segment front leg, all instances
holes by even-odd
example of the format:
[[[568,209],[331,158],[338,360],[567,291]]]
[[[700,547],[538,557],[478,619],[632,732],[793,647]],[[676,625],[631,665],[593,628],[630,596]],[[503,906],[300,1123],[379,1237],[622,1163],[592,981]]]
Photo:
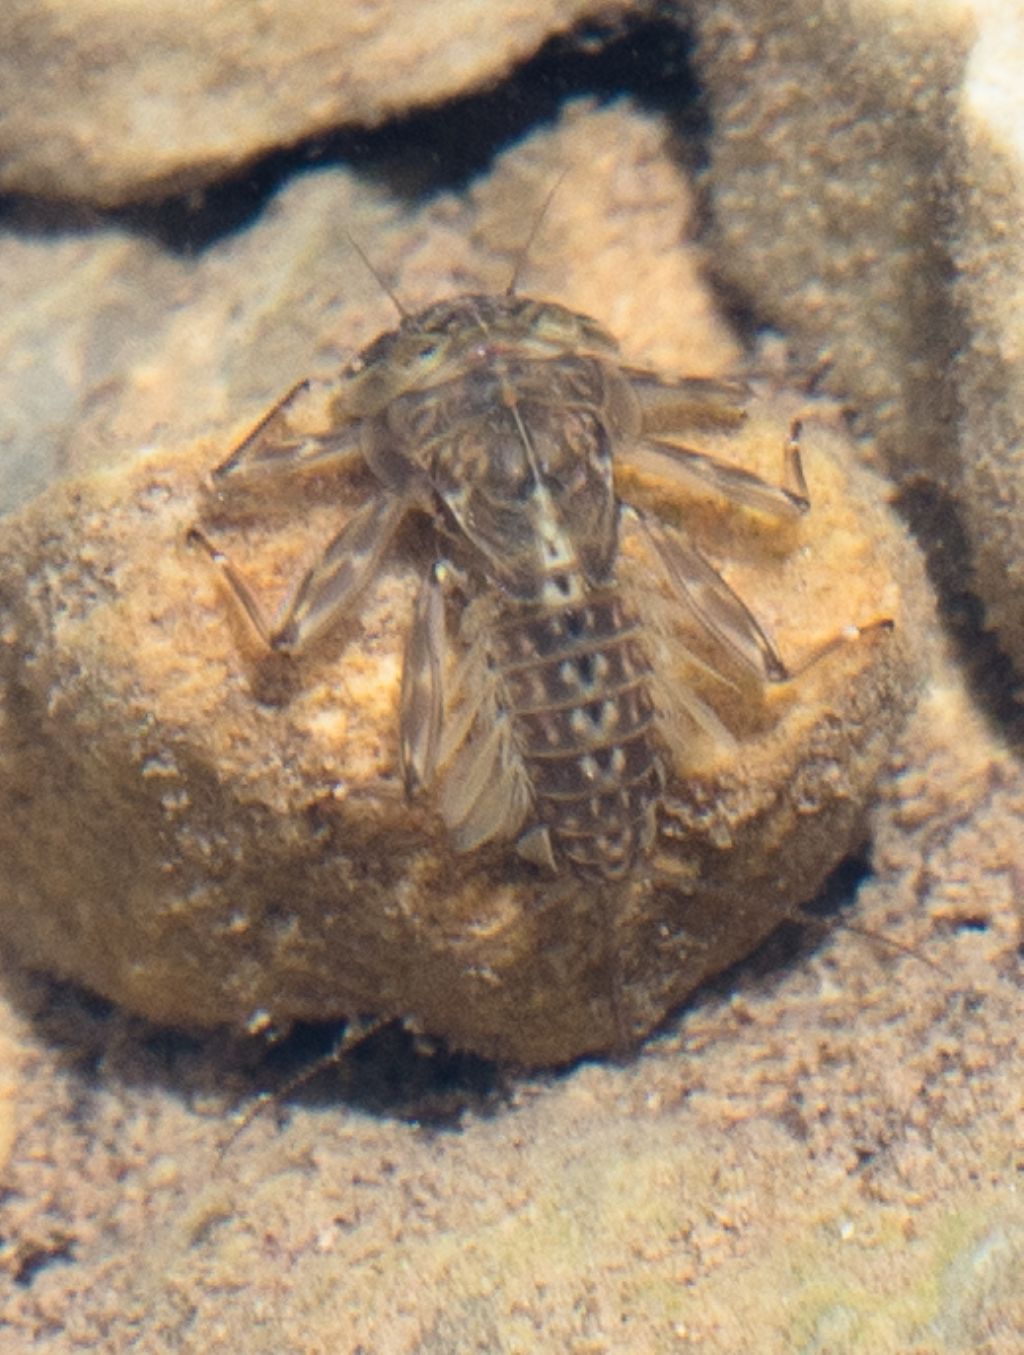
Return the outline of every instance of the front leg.
[[[228,456],[212,473],[213,484],[219,488],[260,485],[297,471],[333,472],[347,469],[361,460],[361,423],[357,420],[340,420],[331,409],[326,416],[328,427],[317,430],[310,426],[316,417],[315,409],[303,409],[304,402],[315,406],[317,398],[328,399],[334,383],[305,380],[298,383],[273,405]],[[319,417],[322,422],[326,417],[321,410]]]

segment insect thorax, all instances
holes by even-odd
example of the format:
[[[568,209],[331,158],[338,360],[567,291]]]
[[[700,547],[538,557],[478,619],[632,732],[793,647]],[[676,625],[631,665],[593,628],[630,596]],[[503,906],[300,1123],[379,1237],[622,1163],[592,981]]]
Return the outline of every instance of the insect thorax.
[[[395,449],[426,482],[440,509],[440,523],[473,569],[520,600],[568,600],[574,576],[593,586],[605,583],[614,573],[619,515],[612,474],[614,448],[634,433],[639,419],[632,394],[617,368],[597,358],[562,355],[541,358],[491,351],[457,377],[427,391],[411,393],[394,400],[377,422],[371,461],[377,463]]]

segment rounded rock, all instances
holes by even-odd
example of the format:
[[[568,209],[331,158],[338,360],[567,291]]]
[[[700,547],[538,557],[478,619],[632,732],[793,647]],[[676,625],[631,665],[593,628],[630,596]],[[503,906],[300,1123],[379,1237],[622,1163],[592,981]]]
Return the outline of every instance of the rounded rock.
[[[455,855],[429,802],[405,800],[397,759],[397,707],[401,652],[417,580],[426,564],[414,537],[404,540],[351,622],[302,658],[263,654],[204,554],[187,546],[188,531],[204,514],[203,477],[224,450],[205,443],[147,455],[113,470],[57,486],[0,527],[6,570],[0,594],[0,852],[6,865],[0,899],[5,936],[27,964],[74,980],[155,1021],[185,1027],[274,1025],[371,1013],[404,1018],[459,1047],[524,1064],[553,1064],[621,1043],[607,963],[610,934],[631,1032],[646,1033],[703,980],[743,956],[815,890],[863,833],[865,805],[927,666],[923,626],[930,607],[915,554],[835,418],[806,418],[803,446],[813,510],[790,528],[721,502],[677,500],[654,481],[629,485],[627,497],[683,524],[771,632],[794,668],[837,628],[891,618],[895,629],[863,634],[757,698],[713,683],[705,694],[738,737],[734,749],[696,738],[686,764],[671,767],[663,845],[680,885],[650,891],[610,920],[584,880],[544,877],[508,852]],[[281,600],[350,505],[310,490],[288,513],[242,515],[217,535],[263,598]],[[777,479],[782,442],[799,399],[764,399],[743,430],[708,438],[708,450]],[[655,661],[693,683],[693,670],[666,627],[674,602],[651,588],[645,560],[623,555],[622,576],[636,590]]]

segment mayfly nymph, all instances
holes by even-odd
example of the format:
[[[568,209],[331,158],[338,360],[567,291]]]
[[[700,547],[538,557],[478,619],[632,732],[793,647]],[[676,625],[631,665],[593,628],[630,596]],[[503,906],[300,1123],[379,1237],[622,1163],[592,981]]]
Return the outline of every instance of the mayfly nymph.
[[[305,575],[274,624],[239,571],[203,533],[195,531],[269,650],[297,653],[352,613],[405,523],[416,515],[428,519],[434,543],[420,582],[404,647],[398,717],[399,760],[407,794],[430,796],[455,854],[497,848],[529,862],[543,876],[572,874],[592,889],[611,950],[615,903],[625,890],[671,886],[672,872],[662,848],[669,767],[685,762],[686,743],[700,733],[729,743],[731,734],[697,690],[658,671],[641,593],[625,586],[620,560],[630,542],[646,552],[680,611],[708,644],[693,664],[726,682],[780,683],[794,675],[753,613],[685,532],[624,497],[624,475],[652,476],[684,493],[709,493],[776,518],[796,520],[809,508],[795,423],[780,450],[783,483],[776,484],[699,451],[686,441],[697,429],[740,424],[749,392],[742,383],[709,379],[668,380],[625,364],[614,339],[597,322],[557,304],[507,294],[461,296],[408,316],[361,352],[328,391],[325,425],[309,432],[300,416],[306,386],[286,395],[213,473],[215,488],[273,486],[290,474],[369,468],[374,486]],[[810,662],[860,631],[852,626],[817,647]]]

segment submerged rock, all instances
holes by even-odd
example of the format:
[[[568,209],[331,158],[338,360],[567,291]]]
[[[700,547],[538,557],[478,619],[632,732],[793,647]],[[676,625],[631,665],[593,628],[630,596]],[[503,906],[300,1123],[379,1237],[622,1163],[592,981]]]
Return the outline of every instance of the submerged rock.
[[[1022,249],[1018,224],[1024,204],[1024,144],[1019,73],[1024,59],[1024,24],[1015,8],[961,0],[936,5],[862,4],[814,8],[813,24],[801,0],[768,7],[759,0],[729,0],[694,13],[699,35],[697,65],[707,85],[713,120],[709,178],[717,268],[764,319],[781,326],[808,366],[823,354],[831,363],[826,388],[851,399],[895,477],[916,489],[923,482],[958,509],[969,539],[971,561],[946,542],[946,553],[957,557],[943,584],[951,598],[975,586],[986,607],[986,622],[1020,670],[1024,667],[1024,458],[1024,372],[1020,358]]]
[[[0,185],[5,190],[111,206],[200,188],[275,150],[341,127],[373,128],[412,108],[430,106],[499,79],[550,37],[564,33],[597,9],[592,0],[494,0],[487,5],[455,0],[441,25],[417,0],[366,0],[340,5],[321,0],[300,6],[269,0],[256,11],[239,11],[231,0],[198,8],[179,0],[138,4],[91,0],[40,7],[16,0],[0,16]]]
[[[584,880],[534,871],[509,851],[455,855],[430,801],[407,802],[397,767],[397,705],[401,650],[417,579],[428,563],[415,532],[406,535],[350,624],[300,658],[263,654],[205,555],[186,544],[190,527],[213,514],[217,536],[264,598],[281,599],[356,500],[352,485],[325,499],[323,483],[274,512],[231,515],[204,495],[204,475],[224,451],[202,443],[148,455],[58,487],[3,523],[0,550],[9,563],[0,593],[2,724],[0,774],[1,911],[5,936],[28,964],[75,980],[152,1019],[179,1026],[279,1027],[295,1020],[371,1013],[402,1018],[461,1047],[526,1064],[553,1063],[622,1043],[613,984],[633,1037],[650,1029],[697,984],[743,955],[815,890],[861,835],[865,805],[925,671],[921,575],[874,476],[859,469],[836,418],[808,417],[803,448],[814,509],[796,526],[782,527],[737,506],[680,502],[677,490],[650,481],[627,490],[694,534],[795,665],[838,627],[890,617],[896,629],[853,639],[791,681],[757,695],[711,684],[706,694],[739,737],[731,750],[699,736],[670,769],[670,827],[663,838],[681,887],[646,892],[610,915]],[[776,396],[755,409],[748,428],[708,438],[709,449],[773,479],[796,399]],[[657,664],[695,682],[668,625],[674,603],[651,584],[650,560],[623,558]]]
[[[543,878],[508,851],[456,856],[428,797],[407,803],[398,770],[396,695],[414,587],[431,559],[413,523],[349,623],[300,659],[266,658],[204,554],[185,545],[197,523],[231,554],[272,613],[363,493],[357,479],[271,504],[216,504],[204,488],[209,474],[276,395],[306,373],[326,377],[390,322],[388,301],[353,251],[346,230],[365,243],[408,310],[462,290],[500,290],[519,268],[522,289],[595,316],[621,340],[625,360],[672,373],[722,374],[736,364],[737,347],[698,279],[699,252],[678,238],[693,201],[666,148],[661,124],[623,104],[601,110],[583,104],[505,155],[470,195],[441,197],[408,214],[343,170],[300,175],[250,229],[169,270],[149,342],[128,345],[117,382],[80,392],[81,424],[64,453],[73,473],[3,522],[0,780],[0,909],[6,938],[31,965],[74,979],[161,1023],[248,1029],[365,1013],[400,1016],[463,1047],[527,1063],[557,1062],[643,1034],[702,980],[744,954],[817,887],[860,836],[866,801],[929,662],[921,628],[929,606],[915,555],[834,412],[767,391],[743,431],[699,437],[701,447],[778,482],[791,418],[802,413],[812,512],[789,527],[701,495],[690,502],[656,481],[622,485],[623,492],[692,530],[794,666],[835,630],[889,616],[896,630],[845,645],[788,685],[736,692],[719,682],[700,692],[740,738],[736,749],[682,736],[669,789],[678,890],[653,891],[611,919],[576,878]],[[659,669],[680,686],[701,681],[671,638],[679,607],[658,593],[641,552],[624,560]],[[569,169],[524,260],[529,224],[565,168]]]

